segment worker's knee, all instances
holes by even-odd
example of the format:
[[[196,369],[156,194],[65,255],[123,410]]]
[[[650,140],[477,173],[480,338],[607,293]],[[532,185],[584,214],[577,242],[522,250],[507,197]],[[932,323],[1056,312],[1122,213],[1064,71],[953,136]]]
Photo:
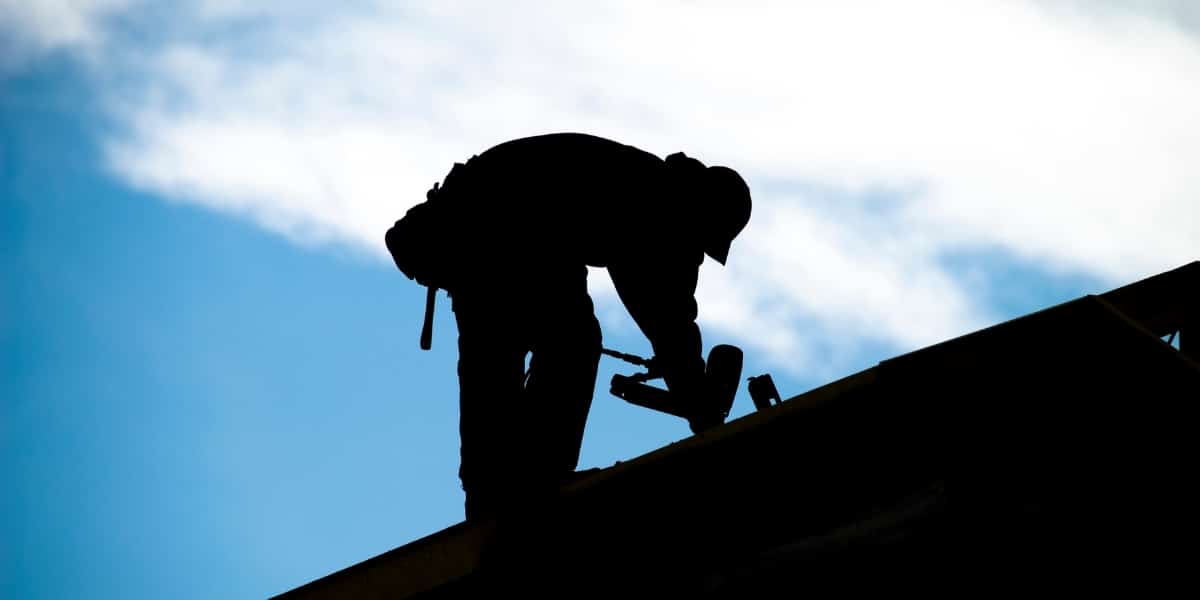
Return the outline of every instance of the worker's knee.
[[[551,329],[551,333],[548,337],[561,347],[571,348],[575,353],[595,357],[598,361],[602,344],[602,335],[600,326],[594,315],[590,312],[559,323]]]
[[[581,327],[582,345],[595,352],[598,358],[602,345],[602,330],[594,314],[588,316],[588,318],[581,321]]]

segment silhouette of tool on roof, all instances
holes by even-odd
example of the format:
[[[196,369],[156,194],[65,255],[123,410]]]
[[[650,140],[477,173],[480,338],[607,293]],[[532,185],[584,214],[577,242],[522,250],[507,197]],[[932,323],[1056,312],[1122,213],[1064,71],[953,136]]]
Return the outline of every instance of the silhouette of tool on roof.
[[[919,592],[922,596],[975,595],[979,590],[1069,595],[1119,591],[1154,597],[1192,585],[1194,566],[1189,549],[1197,500],[1195,406],[1200,397],[1200,261],[1103,294],[1089,295],[892,359],[687,439],[561,486],[550,503],[516,521],[479,520],[459,524],[280,595],[288,600],[350,597],[449,598],[520,589],[527,595],[739,598],[817,594],[836,585],[840,595],[865,589]]]
[[[618,374],[612,377],[610,390],[612,394],[633,404],[686,419],[692,414],[684,399],[671,394],[666,390],[648,385],[648,381],[663,378],[662,374],[654,360],[603,348],[602,353],[645,368],[645,372],[629,376]],[[710,352],[706,364],[704,385],[712,396],[717,412],[723,422],[733,405],[742,368],[743,353],[736,345],[716,345]]]

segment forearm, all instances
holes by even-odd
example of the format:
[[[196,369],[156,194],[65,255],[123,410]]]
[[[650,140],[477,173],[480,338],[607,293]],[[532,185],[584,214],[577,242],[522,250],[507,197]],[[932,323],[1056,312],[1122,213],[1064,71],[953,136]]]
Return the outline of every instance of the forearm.
[[[685,397],[694,397],[701,389],[705,366],[701,353],[701,335],[698,327],[693,321],[680,326],[658,330],[651,339],[657,365],[663,374],[668,390]]]
[[[701,354],[702,348],[701,332],[696,323],[697,307],[694,295],[698,273],[698,262],[684,259],[665,264],[649,265],[644,264],[626,268],[610,266],[609,270],[617,291],[633,318],[652,345],[658,370],[662,373],[669,391],[688,397],[695,395],[702,385],[705,365]]]

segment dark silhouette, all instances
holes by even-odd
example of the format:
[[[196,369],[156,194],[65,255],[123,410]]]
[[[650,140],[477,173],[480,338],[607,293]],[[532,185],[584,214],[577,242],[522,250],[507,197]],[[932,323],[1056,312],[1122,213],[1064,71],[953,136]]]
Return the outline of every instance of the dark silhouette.
[[[567,487],[549,510],[496,523],[476,520],[454,525],[286,592],[279,600],[308,600],[365,597],[421,599],[497,596],[519,589],[521,597],[669,597],[721,599],[821,595],[827,590],[948,597],[973,590],[1048,590],[1100,596],[1115,589],[1162,597],[1193,582],[1192,554],[1179,548],[1194,530],[1195,406],[1200,390],[1200,260],[1107,292],[1087,295],[899,356],[767,406],[778,394],[770,380],[756,377],[750,388],[763,410],[716,435],[662,447]]]
[[[420,284],[449,291],[459,330],[461,476],[469,519],[521,503],[568,480],[575,470],[594,388],[601,348],[601,333],[586,286],[587,266],[606,267],[626,308],[653,346],[655,366],[694,432],[721,425],[729,408],[707,390],[695,294],[699,268],[706,254],[724,265],[733,240],[749,221],[751,202],[747,185],[732,168],[704,165],[680,152],[661,158],[628,145],[590,135],[562,133],[513,140],[494,147],[458,165],[387,233],[386,243],[399,269]],[[531,352],[529,371],[525,373],[525,357]],[[428,347],[428,330],[422,336],[422,345]]]

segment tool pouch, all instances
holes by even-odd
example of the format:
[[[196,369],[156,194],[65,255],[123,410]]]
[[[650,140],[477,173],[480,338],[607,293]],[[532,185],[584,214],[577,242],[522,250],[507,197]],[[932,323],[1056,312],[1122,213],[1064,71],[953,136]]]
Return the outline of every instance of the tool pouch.
[[[450,215],[452,202],[446,197],[449,190],[460,194],[465,188],[465,164],[456,163],[441,185],[436,184],[427,192],[425,201],[412,207],[388,231],[385,236],[386,245],[398,269],[405,275],[423,285],[433,288],[452,289],[455,277],[458,249],[452,244],[438,244],[449,237],[447,229],[452,226]]]
[[[385,237],[386,244],[395,264],[404,275],[423,285],[434,287],[442,287],[446,284],[433,243],[438,224],[438,209],[427,201],[413,207],[389,229]]]

